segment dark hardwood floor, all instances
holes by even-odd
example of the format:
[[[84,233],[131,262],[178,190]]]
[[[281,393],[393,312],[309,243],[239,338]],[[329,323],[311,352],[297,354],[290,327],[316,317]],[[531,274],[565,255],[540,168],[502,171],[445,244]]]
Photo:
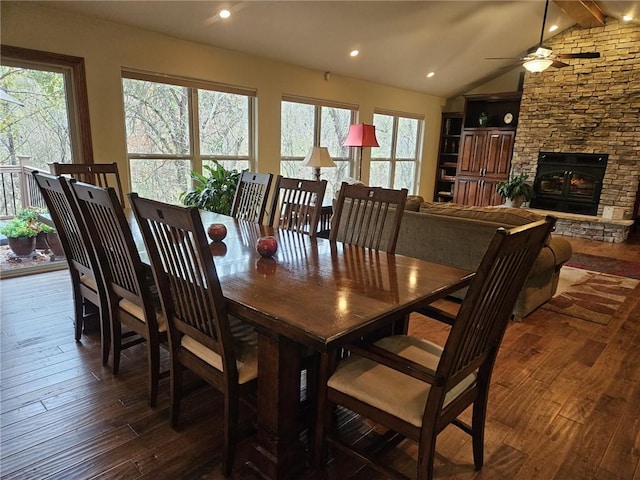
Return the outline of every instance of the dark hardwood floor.
[[[118,377],[100,363],[100,340],[98,334],[85,335],[78,344],[73,339],[71,292],[67,270],[0,280],[1,343],[0,470],[1,479],[138,479],[220,479],[220,396],[208,386],[196,390],[184,401],[179,427],[175,430],[168,425],[168,383],[162,381],[157,407],[151,410],[146,403],[145,354],[143,345],[124,352]],[[520,323],[510,323],[495,369],[490,396],[485,448],[485,466],[481,472],[474,472],[469,437],[450,426],[438,437],[436,479],[640,480],[640,286],[606,326],[562,316],[546,310],[538,310]],[[308,480],[334,479],[375,480],[384,477],[338,455],[323,473],[309,468],[301,478]],[[569,238],[575,251],[640,261],[640,242],[637,238],[622,246]],[[388,461],[413,476],[416,452],[413,445],[407,442],[388,454]],[[447,335],[445,326],[417,316],[412,321],[412,331],[439,341]],[[252,442],[251,436],[240,442],[233,479],[255,478],[245,465]],[[348,427],[350,434],[366,441],[377,431],[365,422],[352,418]]]

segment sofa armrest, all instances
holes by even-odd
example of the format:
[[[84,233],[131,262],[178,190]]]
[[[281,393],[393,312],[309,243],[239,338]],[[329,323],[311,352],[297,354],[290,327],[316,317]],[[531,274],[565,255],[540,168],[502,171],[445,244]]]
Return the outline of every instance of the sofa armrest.
[[[555,258],[555,263],[556,267],[560,267],[570,259],[572,255],[572,248],[570,243],[565,239],[557,235],[552,235],[549,244],[548,242],[548,247],[552,252]]]

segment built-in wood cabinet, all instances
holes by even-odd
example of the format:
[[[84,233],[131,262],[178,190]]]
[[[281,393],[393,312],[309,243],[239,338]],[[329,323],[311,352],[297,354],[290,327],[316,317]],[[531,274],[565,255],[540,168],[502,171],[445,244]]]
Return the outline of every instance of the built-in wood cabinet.
[[[460,204],[482,206],[502,204],[503,200],[496,192],[497,184],[509,175],[519,109],[520,92],[502,94],[466,96],[465,112],[463,121],[454,187],[454,202]]]
[[[451,113],[447,112],[442,114],[441,132],[436,175],[436,183],[434,193],[434,201],[439,202],[448,202],[453,201],[456,176],[456,172],[458,167],[458,155],[461,143],[461,136],[463,117],[463,113]]]

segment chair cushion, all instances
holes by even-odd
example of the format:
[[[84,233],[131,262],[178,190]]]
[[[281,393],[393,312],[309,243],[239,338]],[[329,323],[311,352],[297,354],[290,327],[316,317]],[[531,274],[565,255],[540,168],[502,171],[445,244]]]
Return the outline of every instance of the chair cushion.
[[[231,332],[234,338],[234,343],[236,358],[236,364],[238,372],[238,383],[243,384],[257,378],[258,371],[257,342],[257,334],[253,326],[241,320],[234,317],[229,317]],[[206,362],[218,370],[223,371],[222,358],[218,354],[188,335],[183,335],[181,342],[181,346]]]
[[[94,291],[97,292],[97,284],[94,277],[84,274],[82,274],[79,279],[80,283],[84,284],[85,286]]]
[[[340,364],[327,383],[329,387],[362,401],[399,418],[417,427],[421,427],[423,414],[430,388],[429,384],[357,355],[353,355]],[[399,335],[384,338],[376,342],[378,346],[436,371],[443,350],[440,346],[418,338],[404,335]],[[450,403],[475,382],[477,374],[472,373],[451,389],[445,396],[444,407]]]
[[[129,300],[123,298],[119,302],[119,307],[142,322],[146,324],[146,321],[142,307],[134,303]],[[161,308],[157,300],[155,307],[156,319],[158,326],[159,332],[167,332],[167,323],[165,318],[162,313]]]

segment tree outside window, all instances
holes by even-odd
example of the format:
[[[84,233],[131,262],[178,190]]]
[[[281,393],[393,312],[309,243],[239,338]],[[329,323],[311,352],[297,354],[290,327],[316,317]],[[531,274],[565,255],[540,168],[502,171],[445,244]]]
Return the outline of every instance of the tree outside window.
[[[2,65],[0,69],[0,89],[19,102],[2,100],[0,104],[0,165],[20,165],[22,156],[27,165],[49,171],[48,164],[53,162],[72,163],[72,145],[65,84],[65,74],[61,71],[51,71]]]
[[[281,162],[280,173],[284,176],[295,178],[313,179],[313,169],[302,165],[302,162],[313,146],[320,146],[327,147],[330,155],[336,164],[336,168],[322,168],[321,173],[321,179],[327,180],[327,197],[331,198],[334,192],[338,190],[342,180],[350,174],[350,166],[349,147],[342,146],[345,139],[350,125],[355,120],[355,110],[336,106],[315,104],[292,100],[283,100],[281,106]]]
[[[191,170],[202,171],[202,165],[218,161],[228,168],[249,169],[252,163],[250,154],[252,142],[251,118],[253,105],[253,96],[200,88],[194,86],[164,83],[145,79],[124,77],[123,84],[128,155],[132,190],[143,196],[171,203],[180,203],[180,194],[191,187]]]
[[[380,146],[371,150],[370,185],[396,189],[407,188],[410,194],[414,192],[418,168],[418,161],[420,142],[420,135],[423,121],[418,119],[387,114],[377,113],[373,115],[376,128],[376,136]]]

